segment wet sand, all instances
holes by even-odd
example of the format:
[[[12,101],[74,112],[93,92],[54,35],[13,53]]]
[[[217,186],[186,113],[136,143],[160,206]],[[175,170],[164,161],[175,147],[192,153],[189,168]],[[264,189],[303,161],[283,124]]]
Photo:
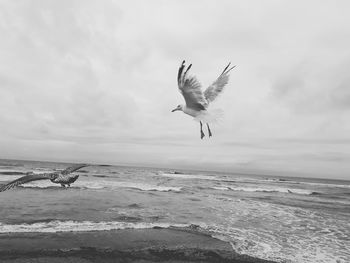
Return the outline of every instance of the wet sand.
[[[63,262],[92,263],[103,262],[173,262],[249,262],[253,263],[266,262],[264,263],[272,262],[238,254],[234,252],[230,244],[205,234],[196,232],[189,229],[167,228],[156,228],[152,229],[129,229],[109,231],[83,232],[39,233],[20,233],[0,234],[0,262],[7,263],[21,263],[28,262],[37,263],[50,262],[54,263]]]

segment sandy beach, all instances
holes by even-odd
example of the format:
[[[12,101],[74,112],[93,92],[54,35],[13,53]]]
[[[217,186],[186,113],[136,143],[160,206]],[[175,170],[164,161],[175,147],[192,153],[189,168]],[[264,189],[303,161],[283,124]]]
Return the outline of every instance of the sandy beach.
[[[156,228],[152,229],[128,229],[112,231],[80,232],[42,233],[32,233],[0,234],[0,261],[5,263],[36,262],[153,262],[253,262],[272,262],[238,254],[233,251],[230,244],[219,240],[205,234],[199,233],[185,229],[169,229]]]

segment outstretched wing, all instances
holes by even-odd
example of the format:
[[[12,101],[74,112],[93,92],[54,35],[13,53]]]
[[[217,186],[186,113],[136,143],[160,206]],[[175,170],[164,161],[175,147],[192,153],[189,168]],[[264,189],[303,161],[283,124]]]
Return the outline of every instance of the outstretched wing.
[[[208,103],[207,102],[205,98],[201,89],[201,86],[196,77],[192,76],[188,76],[187,74],[192,65],[192,64],[189,65],[185,71],[185,61],[183,61],[179,69],[178,74],[178,87],[184,98],[186,103],[186,106],[195,110],[205,110],[206,107]]]
[[[204,94],[205,98],[208,102],[208,103],[214,101],[218,95],[222,92],[224,87],[228,82],[229,78],[229,74],[228,73],[236,66],[229,68],[231,64],[230,62],[225,68],[219,77],[205,90]]]
[[[13,181],[0,187],[0,192],[4,191],[22,184],[27,183],[32,181],[48,179],[53,179],[58,175],[54,173],[44,173],[42,174],[29,174]]]
[[[76,171],[84,167],[88,166],[88,164],[77,164],[72,166],[71,166],[61,172],[61,174],[66,175]]]

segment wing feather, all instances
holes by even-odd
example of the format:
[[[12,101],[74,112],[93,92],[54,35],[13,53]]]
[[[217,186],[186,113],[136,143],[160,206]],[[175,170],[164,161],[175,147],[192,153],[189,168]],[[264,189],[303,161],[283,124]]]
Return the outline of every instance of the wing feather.
[[[54,173],[44,173],[42,174],[29,174],[20,178],[17,179],[0,187],[0,192],[10,189],[19,185],[33,181],[40,180],[49,179],[53,179],[58,175]]]
[[[179,69],[178,74],[178,87],[184,98],[186,103],[186,106],[195,110],[205,110],[208,103],[207,102],[201,89],[201,85],[197,79],[193,76],[188,76],[187,74],[192,65],[192,64],[189,65],[185,71],[184,72],[185,66],[185,61],[183,61]]]
[[[61,174],[66,175],[74,172],[84,167],[89,166],[86,164],[77,164],[72,166],[71,166],[61,172]]]
[[[229,78],[229,74],[228,73],[236,66],[229,68],[231,64],[230,62],[225,68],[218,78],[205,90],[204,95],[205,99],[209,102],[207,103],[214,101],[217,97],[223,90],[225,86],[228,82]]]

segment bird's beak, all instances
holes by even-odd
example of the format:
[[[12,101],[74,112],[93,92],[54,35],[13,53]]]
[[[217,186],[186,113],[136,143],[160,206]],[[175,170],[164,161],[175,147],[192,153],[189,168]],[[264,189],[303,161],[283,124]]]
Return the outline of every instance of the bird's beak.
[[[178,108],[176,108],[171,111],[172,112],[174,112],[178,110]]]

